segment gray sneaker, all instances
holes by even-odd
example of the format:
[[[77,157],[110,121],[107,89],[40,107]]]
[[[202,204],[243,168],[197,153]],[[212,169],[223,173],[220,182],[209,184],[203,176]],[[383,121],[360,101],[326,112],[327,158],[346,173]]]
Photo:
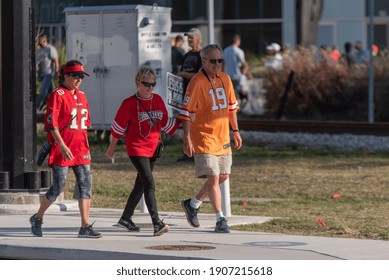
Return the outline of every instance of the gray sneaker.
[[[36,214],[34,214],[34,215],[30,217],[29,221],[31,225],[31,231],[33,235],[38,237],[42,237],[42,233],[41,226],[43,224],[43,220],[38,218],[36,218]]]
[[[188,200],[181,201],[181,205],[186,215],[187,220],[190,225],[194,227],[199,227],[200,225],[197,216],[198,209],[191,207],[190,203],[191,199],[186,199]]]
[[[91,224],[93,225],[87,225],[86,227],[82,228],[80,228],[78,235],[79,238],[101,238],[102,236],[102,235],[94,230],[92,226],[93,226],[94,223]]]
[[[140,231],[140,228],[134,224],[134,223],[131,218],[127,221],[121,218],[120,219],[116,225],[115,226],[123,228],[125,228],[129,231],[138,232]]]
[[[216,224],[215,231],[215,232],[220,233],[230,233],[230,230],[227,224],[227,220],[223,217],[219,219]]]

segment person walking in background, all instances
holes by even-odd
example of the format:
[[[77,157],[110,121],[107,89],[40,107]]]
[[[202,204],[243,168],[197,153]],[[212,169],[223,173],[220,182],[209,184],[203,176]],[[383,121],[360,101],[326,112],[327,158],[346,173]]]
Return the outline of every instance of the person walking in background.
[[[374,57],[378,55],[379,51],[379,49],[377,45],[375,44],[373,44],[372,47],[372,54]]]
[[[183,151],[189,157],[195,156],[195,177],[200,178],[206,178],[204,185],[195,197],[181,202],[189,224],[194,227],[200,226],[197,216],[198,209],[205,198],[209,197],[216,215],[215,232],[226,233],[230,231],[221,209],[221,197],[220,184],[230,177],[232,160],[229,125],[232,127],[234,138],[234,147],[240,149],[242,145],[242,140],[239,132],[237,115],[238,103],[235,96],[233,85],[229,76],[221,70],[223,59],[221,48],[217,45],[212,44],[202,48],[201,53],[203,67],[191,80],[185,95],[180,117],[183,122],[184,136]],[[195,118],[191,120],[191,114],[195,114]]]
[[[293,65],[294,61],[293,55],[294,56],[293,51],[291,48],[290,44],[286,43],[282,46],[280,53],[280,54],[282,58],[282,62],[283,66],[288,67],[292,65]]]
[[[352,43],[348,42],[346,42],[344,46],[344,53],[342,54],[340,59],[341,61],[346,63],[348,67],[351,67],[355,62],[355,57],[353,53],[353,48]]]
[[[333,60],[333,61],[337,62],[340,58],[341,57],[341,53],[339,51],[336,46],[332,46],[330,53],[329,51],[329,55]]]
[[[358,64],[363,64],[367,65],[369,61],[369,51],[363,48],[362,43],[361,41],[357,41],[354,46],[355,53],[354,51],[355,63]]]
[[[265,66],[270,70],[274,70],[278,71],[283,69],[283,58],[281,54],[280,53],[281,48],[279,44],[275,43],[272,43],[266,47],[268,56],[268,60],[266,61]]]
[[[241,82],[242,80],[242,69],[248,70],[247,63],[245,57],[244,51],[240,48],[241,42],[241,37],[238,35],[234,35],[230,46],[226,47],[223,51],[224,66],[224,70],[230,77],[232,81],[234,88],[235,94],[237,99],[239,98],[242,104],[246,100],[247,102],[247,93],[242,90]]]
[[[184,94],[190,81],[195,74],[199,71],[202,66],[202,61],[200,56],[202,36],[200,30],[196,28],[193,28],[186,32],[184,36],[188,36],[188,43],[190,50],[184,55],[182,65],[182,69],[176,74],[183,78]]]
[[[253,75],[250,73],[248,64],[247,63],[242,65],[241,70],[242,75],[241,75],[239,87],[240,87],[241,97],[242,95],[241,99],[240,108],[244,108],[246,105],[248,101],[249,91],[250,90],[249,81],[253,79]]]
[[[184,38],[180,35],[178,35],[175,37],[174,44],[171,49],[172,61],[172,73],[176,75],[181,70],[183,58],[185,53],[184,48],[183,50],[182,46],[184,42]]]
[[[172,136],[180,124],[178,120],[168,117],[168,113],[163,100],[159,95],[153,92],[156,82],[157,77],[155,72],[150,66],[141,66],[136,75],[135,81],[138,91],[133,95],[123,101],[117,112],[111,127],[112,140],[107,150],[106,155],[113,160],[116,144],[120,138],[125,135],[127,154],[138,172],[136,177],[135,184],[130,194],[122,215],[117,224],[117,226],[125,228],[130,231],[139,231],[140,229],[132,220],[134,211],[144,193],[145,200],[154,228],[154,236],[159,236],[169,231],[169,226],[160,220],[157,208],[157,203],[155,195],[155,181],[152,173],[157,159],[155,153],[159,142],[161,138],[161,129]]]
[[[201,69],[202,65],[202,60],[200,54],[201,48],[202,36],[200,30],[196,28],[193,28],[184,34],[188,37],[188,44],[190,49],[184,56],[183,61],[183,65],[181,71],[177,75],[183,78],[183,96],[184,96],[188,85],[193,76]],[[194,160],[185,154],[177,160],[178,162],[187,161],[192,161]]]
[[[84,77],[89,75],[85,73],[83,65],[78,61],[72,60],[61,66],[59,79],[60,85],[50,94],[47,107],[45,121],[45,130],[48,131],[47,136],[49,142],[53,142],[49,155],[48,164],[53,170],[53,184],[46,193],[42,201],[38,212],[30,217],[31,229],[33,235],[40,237],[42,236],[41,226],[43,222],[44,213],[64,190],[67,175],[69,167],[72,168],[76,178],[76,186],[75,195],[78,201],[81,218],[81,226],[78,235],[81,238],[99,238],[103,236],[94,230],[89,221],[91,194],[92,190],[90,168],[91,159],[90,154],[90,149],[87,136],[87,129],[91,126],[90,117],[90,112],[86,94],[78,89]]]
[[[329,64],[333,65],[335,61],[333,59],[330,55],[330,51],[329,47],[325,44],[321,44],[319,48],[318,52],[316,55],[315,61],[324,64]]]
[[[37,99],[36,103],[36,107],[37,111],[39,111],[48,93],[50,93],[53,89],[52,82],[53,84],[53,78],[56,78],[59,70],[59,62],[57,50],[56,51],[55,47],[48,43],[46,34],[43,34],[38,37],[38,42],[39,46],[36,52],[36,68],[38,79],[41,83],[40,88],[40,92]]]

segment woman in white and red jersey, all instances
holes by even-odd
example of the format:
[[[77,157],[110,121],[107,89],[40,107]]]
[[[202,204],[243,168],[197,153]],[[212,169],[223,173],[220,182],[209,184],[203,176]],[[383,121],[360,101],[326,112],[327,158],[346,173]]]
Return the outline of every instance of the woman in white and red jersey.
[[[87,137],[87,130],[90,125],[90,118],[88,102],[85,93],[78,89],[85,76],[89,76],[84,70],[83,66],[79,61],[71,60],[62,66],[60,70],[60,85],[50,94],[47,106],[45,121],[45,129],[47,132],[48,141],[53,143],[50,152],[48,160],[48,165],[53,169],[53,183],[43,199],[40,206],[39,211],[30,218],[31,228],[33,235],[41,237],[42,235],[41,227],[44,213],[63,191],[69,167],[73,169],[77,181],[75,195],[79,202],[79,206],[81,217],[81,226],[78,235],[81,238],[98,238],[103,235],[95,231],[89,223],[89,219],[91,192],[91,184],[90,165],[91,161],[89,144]]]
[[[113,158],[116,144],[121,137],[125,135],[127,153],[138,172],[133,189],[130,194],[121,218],[118,222],[117,226],[126,228],[130,231],[138,231],[141,229],[136,226],[132,220],[135,208],[144,194],[145,200],[154,228],[154,235],[157,236],[161,235],[169,230],[169,226],[160,220],[157,208],[157,202],[155,196],[155,184],[152,172],[156,161],[155,153],[161,136],[161,129],[172,136],[180,124],[180,122],[174,118],[168,117],[168,113],[163,100],[159,95],[153,92],[157,79],[155,71],[150,66],[141,66],[136,75],[135,81],[138,91],[133,95],[123,101],[117,112],[111,127],[112,140],[106,154],[109,158]]]

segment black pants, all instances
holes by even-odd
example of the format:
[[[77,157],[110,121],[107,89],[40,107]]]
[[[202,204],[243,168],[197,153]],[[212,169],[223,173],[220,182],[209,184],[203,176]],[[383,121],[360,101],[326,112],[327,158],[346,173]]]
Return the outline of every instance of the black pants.
[[[130,194],[126,205],[122,215],[123,219],[127,220],[133,216],[134,211],[142,196],[144,194],[146,204],[153,223],[154,225],[159,219],[157,207],[157,202],[155,196],[155,182],[152,173],[154,166],[156,162],[156,158],[140,157],[131,156],[130,159],[134,165],[138,172],[135,182],[134,187]]]

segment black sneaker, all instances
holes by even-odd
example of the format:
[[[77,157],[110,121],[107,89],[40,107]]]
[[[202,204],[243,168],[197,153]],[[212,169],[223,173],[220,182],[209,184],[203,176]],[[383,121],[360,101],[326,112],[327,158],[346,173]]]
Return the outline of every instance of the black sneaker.
[[[94,223],[91,224],[93,225],[87,225],[86,227],[82,228],[80,228],[78,235],[79,238],[101,238],[102,236],[102,235],[94,230],[92,226],[93,226]]]
[[[127,221],[121,218],[120,219],[116,225],[115,226],[123,228],[125,228],[129,231],[138,232],[140,231],[140,228],[134,224],[134,223],[131,218]]]
[[[31,225],[31,231],[33,235],[38,237],[42,237],[42,233],[41,226],[43,224],[43,220],[38,218],[36,218],[36,214],[34,214],[34,215],[30,217],[29,221]]]
[[[197,216],[198,209],[191,207],[190,203],[191,199],[186,199],[188,200],[181,201],[181,205],[186,215],[187,220],[190,225],[194,227],[199,227],[200,225]]]
[[[220,233],[230,233],[230,230],[227,224],[227,220],[223,217],[219,219],[216,224],[215,231],[215,232]]]
[[[158,220],[154,225],[154,236],[160,236],[169,231],[169,226],[162,221],[163,220]]]

